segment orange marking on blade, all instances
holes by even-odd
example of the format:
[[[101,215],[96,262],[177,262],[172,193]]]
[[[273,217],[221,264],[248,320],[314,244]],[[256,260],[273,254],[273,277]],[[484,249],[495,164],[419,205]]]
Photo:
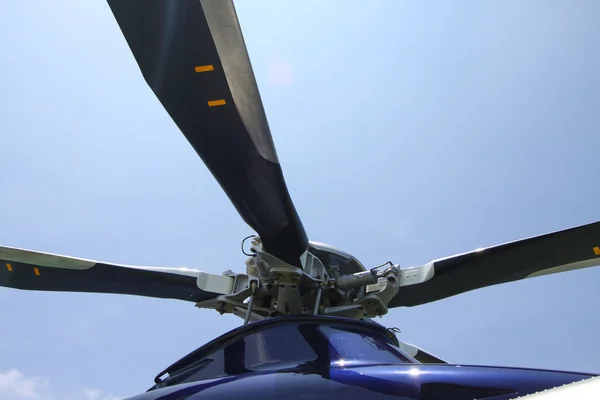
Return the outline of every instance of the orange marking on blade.
[[[195,71],[198,73],[203,72],[207,72],[215,70],[213,65],[204,65],[202,66],[197,66],[195,67]]]
[[[10,263],[6,263],[6,268],[7,266],[8,271],[12,272],[13,270],[12,265]]]
[[[223,99],[219,99],[221,100],[216,100],[208,101],[208,105],[209,107],[225,105],[226,103],[227,102]]]
[[[600,256],[600,247],[594,247],[594,250],[593,248],[595,255]]]
[[[34,272],[36,276],[40,276],[40,272],[38,268],[34,268]]]

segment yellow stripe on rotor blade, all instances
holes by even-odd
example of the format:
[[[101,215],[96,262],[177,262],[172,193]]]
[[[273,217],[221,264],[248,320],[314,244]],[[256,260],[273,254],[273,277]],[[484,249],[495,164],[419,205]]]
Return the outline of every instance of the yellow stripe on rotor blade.
[[[38,268],[34,268],[34,272],[36,276],[40,276],[40,272]]]
[[[7,270],[11,272],[13,271],[12,265],[10,263],[6,263]]]
[[[595,255],[600,256],[600,247],[595,247],[593,248]]]
[[[211,107],[217,106],[221,106],[226,104],[226,101],[223,99],[219,99],[221,100],[216,100],[208,101],[208,106]]]
[[[204,65],[202,66],[197,66],[196,65],[195,70],[197,73],[204,72],[214,71],[214,66],[212,65]]]

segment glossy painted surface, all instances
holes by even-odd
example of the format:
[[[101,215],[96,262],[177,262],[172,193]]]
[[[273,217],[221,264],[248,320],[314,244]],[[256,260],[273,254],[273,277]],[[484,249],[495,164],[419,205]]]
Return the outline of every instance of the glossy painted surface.
[[[130,398],[137,400],[168,400],[237,399],[253,400],[278,399],[294,400],[307,399],[422,399],[426,400],[447,399],[507,399],[582,380],[594,376],[589,374],[526,369],[438,364],[420,364],[396,347],[398,342],[394,334],[381,325],[369,322],[321,316],[305,317],[273,318],[244,326],[227,333],[192,352],[160,373],[155,380],[156,385],[146,393]]]
[[[338,367],[315,369],[311,371],[279,373],[256,373],[208,380],[159,389],[131,398],[137,400],[167,400],[234,399],[259,400],[284,398],[288,400],[313,399],[333,400],[338,399],[457,399],[508,399],[588,378],[587,374],[521,369],[446,365],[405,365],[391,366],[387,365],[348,368]]]

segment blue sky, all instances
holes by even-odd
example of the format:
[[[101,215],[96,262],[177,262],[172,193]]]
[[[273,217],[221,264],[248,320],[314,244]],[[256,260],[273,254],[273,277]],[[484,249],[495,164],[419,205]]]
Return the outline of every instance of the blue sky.
[[[333,244],[354,254],[370,267],[390,259],[404,266],[421,264],[435,258],[600,220],[598,173],[600,89],[599,23],[600,3],[593,1],[500,1],[424,2],[332,0],[325,1],[237,0],[236,5],[289,189],[311,239]],[[0,2],[0,148],[1,160],[0,244],[127,264],[196,267],[212,273],[245,268],[238,243],[252,231],[243,223],[219,187],[144,82],[105,1],[57,0],[50,2]],[[1,289],[3,339],[0,343],[0,394],[3,399],[114,399],[147,390],[157,372],[194,348],[240,324],[241,320],[173,301],[106,295],[40,293]],[[560,274],[473,292],[417,308],[392,310],[381,322],[402,328],[401,338],[457,363],[525,366],[600,372],[599,268]],[[14,392],[16,385],[31,391]]]

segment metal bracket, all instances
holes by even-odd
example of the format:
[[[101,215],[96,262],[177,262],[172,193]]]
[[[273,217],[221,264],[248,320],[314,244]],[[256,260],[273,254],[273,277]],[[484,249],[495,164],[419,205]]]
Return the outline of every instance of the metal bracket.
[[[410,285],[419,284],[427,281],[431,279],[434,275],[435,271],[434,266],[434,261],[428,263],[421,266],[412,267],[400,270],[399,278],[401,287]]]
[[[324,265],[320,260],[307,250],[301,257],[301,263],[303,267],[303,272],[309,277],[318,282],[325,281],[328,279],[328,275],[326,269]]]
[[[260,282],[259,278],[244,274],[237,274],[233,276],[229,276],[230,271],[226,271],[222,277],[225,277],[231,280],[231,291],[227,294],[223,294],[213,299],[196,303],[196,307],[203,308],[213,308],[222,314],[225,313],[233,313],[233,308],[237,306],[243,306],[245,300],[252,295],[253,286],[255,289],[260,287]],[[215,291],[212,286],[210,286],[203,290]]]

